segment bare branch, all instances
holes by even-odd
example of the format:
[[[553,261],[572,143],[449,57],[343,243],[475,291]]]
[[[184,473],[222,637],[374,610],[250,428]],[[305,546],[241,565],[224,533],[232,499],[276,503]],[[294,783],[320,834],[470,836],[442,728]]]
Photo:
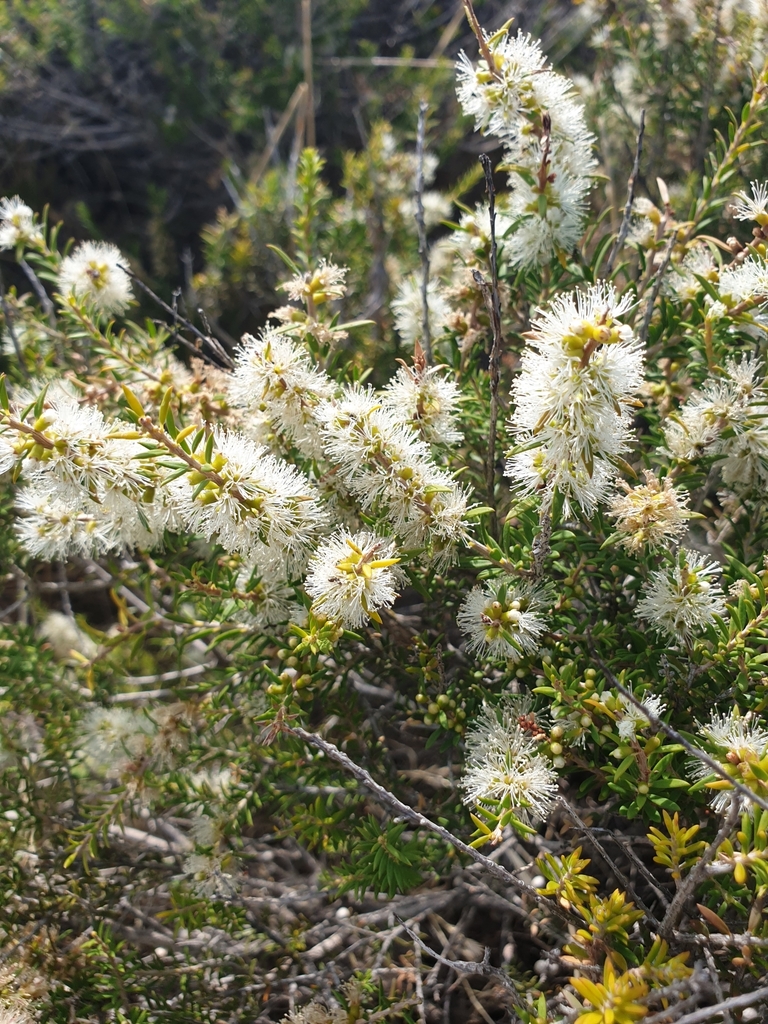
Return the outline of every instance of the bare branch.
[[[300,727],[283,724],[282,731],[299,739],[322,751],[329,757],[341,765],[354,777],[375,795],[380,802],[402,818],[421,828],[429,830],[483,867],[487,872],[532,901],[541,909],[567,922],[572,917],[554,901],[540,895],[536,889],[455,836],[448,830],[402,802],[374,779],[365,769],[358,765],[344,752],[318,735],[307,731]]]
[[[635,188],[642,152],[645,128],[645,108],[641,112],[635,156],[632,170],[628,180],[627,197],[622,221],[619,232],[610,253],[605,269],[605,277],[610,277],[616,257],[621,250],[628,234],[631,219]]]

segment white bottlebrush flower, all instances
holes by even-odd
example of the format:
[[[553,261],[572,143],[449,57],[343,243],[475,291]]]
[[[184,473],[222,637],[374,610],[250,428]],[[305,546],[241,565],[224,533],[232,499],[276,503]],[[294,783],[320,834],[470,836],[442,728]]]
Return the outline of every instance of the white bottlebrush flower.
[[[571,81],[550,70],[538,44],[519,32],[515,38],[503,31],[487,39],[476,66],[462,53],[457,64],[457,93],[464,112],[475,117],[475,127],[504,141],[513,190],[508,213],[517,224],[505,241],[506,256],[515,265],[520,267],[548,262],[553,256],[570,252],[582,234],[586,211],[585,201],[595,169],[594,138],[587,127],[583,104],[579,102]]]
[[[528,336],[531,344],[523,355],[520,372],[513,385],[512,394],[515,407],[510,426],[518,448],[511,453],[506,471],[520,491],[531,493],[543,487],[548,496],[556,490],[564,497],[567,510],[574,499],[588,515],[610,495],[617,462],[630,446],[633,396],[642,382],[643,352],[630,327],[618,320],[630,307],[630,297],[619,299],[611,285],[600,284],[558,297],[547,310],[539,309]]]
[[[755,487],[764,487],[768,482],[768,392],[765,386],[762,363],[754,357],[748,356],[739,360],[727,359],[724,375],[707,379],[701,390],[692,393],[685,404],[665,426],[665,438],[668,449],[677,459],[690,460],[706,455],[717,457],[723,481],[737,491],[743,492]]]
[[[553,180],[547,182],[543,190],[515,173],[509,180],[514,189],[509,205],[510,214],[518,224],[505,241],[505,252],[512,266],[525,267],[548,262],[555,253],[571,253],[583,233],[586,210],[586,199],[591,181],[585,177],[576,177],[563,170],[552,170]]]
[[[234,403],[247,409],[264,413],[268,422],[282,432],[305,453],[314,457],[321,453],[322,447],[315,422],[314,413],[319,401],[330,398],[335,390],[333,382],[325,373],[314,366],[307,351],[291,338],[274,330],[266,330],[256,337],[245,334],[236,355],[236,366],[228,389]]]
[[[94,557],[136,546],[148,547],[153,545],[154,535],[146,526],[147,518],[154,520],[153,509],[145,509],[143,523],[136,503],[126,499],[127,516],[114,516],[102,502],[95,502],[85,494],[73,494],[71,490],[63,490],[53,481],[39,481],[19,490],[16,495],[15,506],[20,514],[14,524],[16,534],[21,544],[32,557],[48,561],[65,559],[73,556]]]
[[[548,626],[539,613],[543,607],[542,593],[526,584],[511,586],[504,580],[493,580],[474,588],[465,598],[457,615],[457,623],[464,634],[469,638],[467,649],[475,652],[482,657],[497,658],[508,658],[516,662],[526,655],[533,654],[538,649],[541,637]]]
[[[515,37],[505,33],[495,38],[484,34],[493,60],[491,68],[482,56],[475,65],[462,51],[456,64],[457,80],[457,96],[465,114],[474,118],[476,129],[504,139],[514,139],[521,128],[521,112],[532,104],[535,77],[547,69],[547,61],[539,43],[520,31]]]
[[[461,440],[462,435],[457,423],[460,392],[457,384],[444,373],[442,367],[429,367],[421,360],[416,360],[413,366],[401,366],[396,375],[385,388],[382,396],[384,408],[390,411],[397,422],[409,425],[427,442],[433,444],[454,444]]]
[[[468,505],[468,495],[448,473],[434,464],[428,445],[415,434],[412,428],[400,423],[373,390],[347,386],[340,399],[320,404],[317,414],[327,458],[335,464],[345,485],[365,509],[375,509],[386,517],[405,548],[425,548],[425,556],[443,565],[452,560],[455,543],[466,533],[464,519]]]
[[[618,734],[624,741],[635,739],[637,729],[643,729],[652,723],[649,716],[660,717],[666,709],[666,704],[655,694],[644,694],[640,699],[643,708],[639,707],[624,695],[620,694],[619,701]]]
[[[616,529],[623,546],[633,554],[668,546],[670,542],[681,538],[688,531],[687,522],[691,514],[687,504],[687,494],[675,488],[669,476],[660,481],[652,471],[645,470],[646,483],[632,488],[622,482],[618,485],[624,488],[625,493],[617,495],[611,500],[610,513],[616,520]]]
[[[721,568],[701,553],[685,550],[680,553],[678,562],[671,571],[657,571],[653,573],[636,610],[638,616],[648,622],[659,632],[678,642],[686,642],[709,626],[715,623],[715,616],[722,617],[726,611],[725,599],[717,578]]]
[[[298,274],[279,287],[286,292],[291,300],[309,304],[319,305],[332,300],[342,298],[346,293],[345,279],[349,269],[321,259],[317,267],[313,270]]]
[[[84,631],[79,628],[75,619],[60,612],[49,612],[39,627],[40,636],[50,645],[55,657],[60,660],[70,659],[72,650],[89,659],[94,657],[98,649],[96,644]]]
[[[294,466],[277,458],[242,434],[216,427],[214,431],[214,444],[211,462],[213,473],[198,480],[187,475],[174,481],[169,485],[179,515],[188,529],[209,539],[215,539],[228,551],[258,560],[261,568],[268,571],[282,571],[283,576],[302,571],[308,552],[325,520],[324,511],[319,504],[309,480]]]
[[[87,302],[100,312],[110,314],[123,312],[133,298],[130,276],[121,267],[126,261],[118,248],[111,243],[99,242],[83,242],[76,247],[73,253],[62,261],[58,277],[58,289],[65,300],[74,299]]]
[[[414,344],[416,340],[422,338],[423,316],[423,308],[421,282],[416,276],[410,276],[403,281],[391,305],[395,328],[404,344],[409,346]],[[447,323],[451,309],[438,281],[433,279],[428,282],[427,303],[429,314],[430,332],[433,339],[438,337]]]
[[[768,797],[768,785],[765,780],[768,775],[768,726],[751,713],[742,716],[738,708],[734,708],[730,714],[713,714],[709,722],[701,726],[702,733],[715,749],[714,756],[728,775],[735,781],[745,786],[764,799]],[[693,760],[688,764],[694,779],[713,778],[707,787],[715,791],[712,806],[717,812],[726,813],[731,806],[732,788],[726,780],[719,776],[714,776],[710,768],[699,760]],[[746,796],[739,796],[740,813],[752,813],[755,806]]]
[[[739,264],[732,264],[723,268],[719,276],[718,290],[727,305],[739,304],[745,302],[753,302],[764,303],[768,298],[768,265],[763,259],[753,256]]]
[[[35,245],[42,243],[43,239],[42,231],[39,225],[35,223],[35,218],[32,209],[23,202],[18,195],[11,198],[3,197],[0,201],[0,250],[15,248],[18,243],[29,243]]]
[[[521,820],[538,820],[546,817],[554,801],[557,791],[557,775],[549,759],[539,752],[538,736],[531,731],[530,703],[526,699],[510,698],[495,708],[486,704],[468,731],[466,738],[466,760],[462,784],[465,805],[504,804]]]
[[[33,444],[28,433],[20,433],[19,440],[26,442],[25,474],[35,483],[53,478],[72,493],[84,490],[101,498],[105,488],[110,487],[125,493],[140,495],[147,485],[146,470],[135,457],[144,451],[137,440],[117,436],[133,430],[129,424],[106,420],[98,408],[77,399],[63,382],[55,382],[47,389],[42,414],[30,424],[45,438],[45,443]]]
[[[79,745],[86,763],[95,772],[108,775],[120,775],[132,761],[150,755],[152,742],[157,730],[155,725],[142,711],[126,708],[95,708],[88,712],[80,726]]]
[[[691,301],[702,292],[703,287],[698,278],[703,278],[711,282],[718,282],[718,268],[708,247],[704,243],[691,248],[681,262],[675,265],[671,266],[663,281],[663,290],[665,294],[684,302]]]
[[[379,609],[391,607],[405,578],[397,566],[399,560],[394,542],[365,531],[350,535],[342,530],[323,543],[310,561],[304,588],[313,600],[313,610],[351,629],[359,628],[370,618],[380,623]]]
[[[751,193],[750,197],[743,191],[738,192],[735,197],[736,201],[733,212],[735,218],[744,221],[755,221],[762,227],[768,226],[768,182],[761,183],[754,181],[750,185]]]

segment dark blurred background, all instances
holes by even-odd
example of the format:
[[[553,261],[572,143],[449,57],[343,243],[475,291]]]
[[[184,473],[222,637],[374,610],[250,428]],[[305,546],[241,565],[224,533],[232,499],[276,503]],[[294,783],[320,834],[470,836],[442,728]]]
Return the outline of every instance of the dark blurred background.
[[[200,232],[221,207],[233,206],[231,182],[249,175],[305,74],[302,29],[302,0],[5,0],[0,7],[0,195],[18,194],[36,210],[50,203],[52,219],[63,221],[65,235],[109,238],[117,243],[157,280],[170,286],[201,263]],[[361,148],[370,123],[379,118],[408,122],[418,82],[430,89],[447,126],[456,122],[452,69],[418,66],[421,60],[453,58],[462,48],[477,49],[457,0],[311,0],[311,38],[317,144],[328,161],[329,181],[339,182],[342,152]],[[493,28],[514,17],[516,25],[539,34],[560,60],[583,41],[584,29],[575,32],[570,3],[478,0],[477,9],[485,27]],[[453,179],[474,156],[455,146],[456,133],[435,131],[434,139],[443,140],[441,179]],[[294,130],[285,131],[272,158],[288,160]],[[399,58],[400,66],[381,66],[381,58]]]

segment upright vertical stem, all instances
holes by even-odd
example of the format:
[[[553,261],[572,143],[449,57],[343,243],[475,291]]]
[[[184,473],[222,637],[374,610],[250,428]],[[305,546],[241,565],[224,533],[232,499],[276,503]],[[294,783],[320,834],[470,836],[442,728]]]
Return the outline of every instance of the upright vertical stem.
[[[421,290],[422,304],[422,345],[427,366],[432,364],[432,352],[428,297],[430,266],[423,201],[425,141],[427,102],[422,100],[419,107],[419,113],[417,135],[416,213],[416,217],[422,272]]]
[[[307,88],[306,101],[306,143],[308,147],[314,148],[316,144],[314,105],[312,34],[311,7],[311,0],[302,0],[302,44],[304,77]]]

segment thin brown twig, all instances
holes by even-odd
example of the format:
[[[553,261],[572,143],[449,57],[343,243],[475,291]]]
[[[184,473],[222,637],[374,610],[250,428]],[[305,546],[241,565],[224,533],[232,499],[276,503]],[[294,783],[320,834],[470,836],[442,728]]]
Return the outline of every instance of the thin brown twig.
[[[484,868],[487,872],[532,901],[541,909],[568,923],[572,916],[552,900],[540,895],[536,889],[455,836],[448,830],[401,801],[379,783],[363,768],[357,764],[344,752],[318,735],[307,731],[300,727],[282,723],[281,728],[284,733],[291,735],[320,750],[343,767],[355,778],[375,795],[377,799],[400,817],[421,828],[429,830]]]
[[[312,41],[312,19],[311,0],[302,0],[302,48],[304,79],[307,88],[305,105],[306,117],[306,145],[311,148],[315,147],[316,141],[314,103],[313,60]]]
[[[501,324],[501,309],[498,276],[498,256],[496,234],[495,186],[493,180],[493,168],[489,157],[483,153],[480,158],[484,173],[489,204],[491,288],[482,282],[483,293],[491,321],[492,331],[492,342],[489,365],[490,387],[490,404],[489,447],[486,474],[486,479],[489,501],[494,507],[495,457],[499,399],[500,370],[503,342]],[[473,275],[478,279],[478,272]]]
[[[175,321],[195,335],[203,344],[208,346],[217,358],[229,369],[233,368],[234,364],[231,358],[219,341],[212,336],[204,334],[189,321],[180,315],[177,310],[170,306],[147,285],[128,266],[117,264],[120,268],[131,277],[145,293],[151,297],[163,310],[173,317]],[[169,328],[173,333],[177,333],[174,328]],[[199,356],[204,354],[195,350]]]
[[[711,1006],[702,1008],[678,1018],[675,1024],[708,1024],[718,1014],[747,1007],[764,1000],[768,1000],[768,985],[752,992],[730,998]],[[651,1024],[650,1018],[647,1024]]]
[[[484,60],[486,61],[489,71],[494,77],[499,78],[499,73],[494,60],[483,31],[481,27],[473,6],[472,0],[463,0],[464,8],[470,26],[477,39],[480,50]]]
[[[740,797],[734,793],[731,798],[729,811],[714,840],[710,844],[677,891],[671,902],[659,927],[659,934],[664,938],[669,938],[684,911],[686,903],[694,892],[698,884],[704,880],[707,866],[712,862],[722,844],[734,830],[740,817]]]
[[[619,232],[610,253],[605,269],[605,277],[609,278],[613,269],[613,265],[616,257],[621,250],[628,234],[631,219],[635,188],[642,152],[645,128],[645,108],[641,112],[634,162],[627,187],[627,199]]]

